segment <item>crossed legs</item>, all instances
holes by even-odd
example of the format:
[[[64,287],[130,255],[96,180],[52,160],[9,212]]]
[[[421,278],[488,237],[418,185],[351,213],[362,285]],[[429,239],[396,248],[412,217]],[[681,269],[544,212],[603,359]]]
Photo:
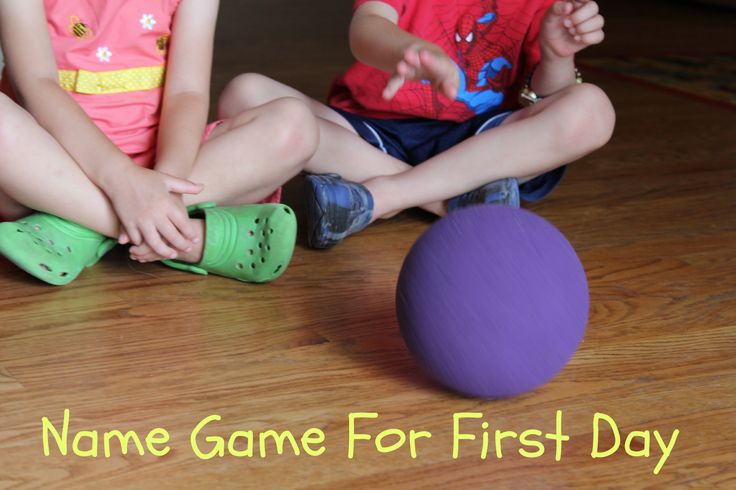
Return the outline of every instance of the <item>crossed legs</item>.
[[[220,102],[221,113],[236,112],[258,106],[276,98],[287,96],[301,99],[317,117],[321,143],[304,168],[311,173],[337,173],[346,179],[363,184],[372,193],[375,206],[372,219],[391,216],[409,207],[420,206],[439,215],[444,214],[443,201],[492,181],[508,177],[529,178],[576,160],[602,146],[610,139],[615,121],[615,114],[608,98],[599,88],[589,84],[573,85],[531,106],[515,112],[498,127],[470,138],[414,168],[378,150],[359,137],[347,121],[334,110],[309,98],[290,87],[257,74],[245,74],[234,79],[224,92]]]
[[[197,196],[184,195],[185,204],[211,200],[223,204],[239,204],[260,201],[280,185],[301,171],[303,163],[316,149],[318,135],[311,112],[298,100],[283,98],[229,118],[214,131],[210,140],[203,145],[189,179],[204,184],[204,190]],[[108,198],[87,176],[55,139],[34,121],[31,115],[2,95],[0,101],[0,147],[4,148],[0,156],[0,215],[6,219],[17,219],[35,210],[59,216],[110,237],[119,237],[120,224]],[[194,262],[197,257],[187,257]]]

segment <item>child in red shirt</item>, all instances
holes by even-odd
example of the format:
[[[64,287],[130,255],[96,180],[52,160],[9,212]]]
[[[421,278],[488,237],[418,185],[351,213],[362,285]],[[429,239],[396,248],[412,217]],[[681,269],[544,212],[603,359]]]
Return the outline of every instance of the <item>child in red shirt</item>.
[[[350,46],[358,62],[334,82],[327,107],[286,86],[256,74],[244,75],[232,82],[223,96],[223,109],[237,111],[285,96],[299,97],[309,103],[320,124],[321,142],[309,165],[310,171],[325,172],[307,177],[309,243],[316,248],[329,248],[379,218],[389,217],[409,207],[420,206],[439,215],[460,207],[481,203],[493,203],[519,206],[520,198],[534,201],[548,194],[562,176],[566,164],[603,146],[611,136],[616,116],[606,95],[595,86],[581,83],[574,62],[574,53],[603,40],[603,19],[594,1],[510,0],[356,0],[350,31]],[[535,104],[521,109],[518,102],[520,93]]]

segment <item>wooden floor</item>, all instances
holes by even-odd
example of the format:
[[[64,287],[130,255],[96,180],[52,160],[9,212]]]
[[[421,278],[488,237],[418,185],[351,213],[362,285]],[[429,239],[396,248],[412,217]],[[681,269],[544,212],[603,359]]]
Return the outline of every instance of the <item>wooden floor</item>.
[[[70,286],[57,289],[37,283],[0,258],[0,488],[283,488],[309,486],[325,488],[664,488],[689,486],[736,488],[736,113],[599,74],[587,78],[605,88],[618,110],[618,127],[608,147],[574,165],[563,186],[548,201],[530,208],[560,227],[577,249],[589,277],[592,313],[584,344],[564,371],[543,389],[511,400],[485,401],[462,398],[440,388],[419,372],[399,336],[393,308],[395,280],[406,251],[432,219],[414,211],[373,227],[328,253],[308,250],[301,239],[288,272],[272,285],[252,286],[214,277],[202,278],[163,267],[128,263],[122,250],[112,254]],[[319,97],[324,95],[331,78],[351,60],[344,40],[350,1],[224,1],[215,70],[215,90],[240,71],[261,71]],[[734,13],[673,2],[630,2],[608,5],[608,41],[586,56],[667,52],[709,52],[733,48]],[[266,458],[236,456],[199,460],[190,444],[190,433],[201,420],[216,413],[223,420],[208,424],[198,439],[203,453],[215,447],[204,436],[228,436],[235,431],[290,430],[298,440],[311,427],[325,432],[324,455],[295,454],[289,443],[280,457],[271,439]],[[393,453],[379,454],[373,441],[358,440],[353,460],[348,458],[349,413],[378,412],[379,419],[358,419],[357,432],[375,435],[389,428],[432,432],[432,439],[418,439],[416,459],[410,458],[408,444]],[[564,433],[570,436],[556,462],[554,441],[542,438],[546,452],[536,460],[521,457],[517,440],[504,439],[502,460],[494,453],[494,430],[554,432],[556,411],[562,411]],[[103,431],[134,430],[143,440],[154,427],[168,430],[170,451],[166,456],[138,455],[132,443],[126,457],[114,443],[110,459],[103,455]],[[596,412],[608,414],[621,432],[621,449],[609,458],[592,459],[593,417]],[[64,409],[70,409],[69,453],[62,457],[51,438],[51,456],[43,456],[42,416],[61,430]],[[478,440],[461,442],[459,459],[452,458],[453,413],[482,412],[483,420],[463,420],[462,432],[477,434]],[[86,459],[72,453],[73,437],[83,430],[99,431],[99,457]],[[650,457],[633,458],[623,451],[627,433],[649,431]],[[653,473],[662,453],[654,432],[667,442],[679,430],[674,448],[657,477]],[[304,218],[299,182],[287,187],[287,200]],[[488,421],[491,444],[487,459],[481,460],[481,421]],[[601,451],[615,442],[609,425],[601,422]],[[642,454],[648,444],[640,433],[628,449]],[[81,433],[81,450],[90,449],[90,435]],[[398,439],[390,435],[381,442],[388,446]]]

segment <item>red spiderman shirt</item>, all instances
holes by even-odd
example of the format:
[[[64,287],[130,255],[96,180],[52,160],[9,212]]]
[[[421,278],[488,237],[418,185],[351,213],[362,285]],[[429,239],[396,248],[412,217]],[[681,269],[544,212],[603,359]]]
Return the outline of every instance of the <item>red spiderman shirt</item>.
[[[460,122],[489,111],[515,107],[518,93],[524,81],[541,57],[538,38],[541,21],[554,0],[380,0],[396,9],[399,14],[398,26],[408,32],[441,47],[456,64],[460,75],[460,84],[457,97],[453,102],[433,90],[429,84],[422,82],[406,82],[393,99],[387,102],[381,95],[391,74],[358,62],[334,82],[329,98],[329,104],[344,110],[374,118],[410,118],[415,117],[456,121]],[[356,0],[354,9],[367,2],[376,0]]]

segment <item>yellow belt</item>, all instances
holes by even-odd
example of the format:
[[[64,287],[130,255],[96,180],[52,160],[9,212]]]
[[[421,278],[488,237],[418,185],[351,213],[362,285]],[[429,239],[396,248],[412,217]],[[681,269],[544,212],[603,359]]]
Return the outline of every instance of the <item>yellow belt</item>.
[[[109,94],[136,91],[142,91],[162,87],[164,83],[165,65],[160,66],[144,67],[102,72],[91,72],[83,70],[58,70],[60,86],[67,91],[85,94]]]

